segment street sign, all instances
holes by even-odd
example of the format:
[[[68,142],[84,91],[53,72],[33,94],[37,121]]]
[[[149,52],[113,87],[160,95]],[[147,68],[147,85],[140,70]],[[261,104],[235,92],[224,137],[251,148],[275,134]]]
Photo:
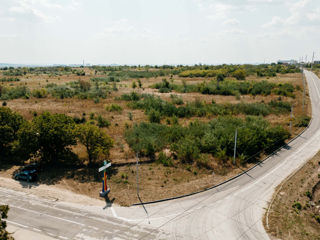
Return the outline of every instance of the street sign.
[[[108,163],[108,164],[104,166],[99,168],[99,172],[100,172],[111,166],[111,163]]]

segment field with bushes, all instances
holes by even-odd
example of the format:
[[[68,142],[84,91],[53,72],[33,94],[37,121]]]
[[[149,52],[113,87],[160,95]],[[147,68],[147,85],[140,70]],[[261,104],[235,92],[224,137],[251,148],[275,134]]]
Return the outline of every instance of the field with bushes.
[[[39,181],[48,184],[57,184],[74,191],[96,197],[100,187],[100,176],[95,172],[105,158],[110,160],[113,166],[109,173],[112,191],[110,197],[120,204],[126,205],[139,201],[135,195],[136,155],[140,161],[140,195],[144,201],[173,196],[202,189],[222,181],[246,169],[299,133],[309,123],[310,109],[308,94],[303,105],[303,84],[301,70],[295,67],[275,64],[261,65],[230,65],[210,66],[206,65],[184,66],[117,66],[4,68],[0,70],[0,102],[2,106],[0,113],[1,137],[0,147],[2,166],[1,175],[9,176],[23,163],[31,160],[41,162],[45,168],[55,166],[55,171],[41,175]],[[237,130],[237,151],[233,160],[235,135]]]

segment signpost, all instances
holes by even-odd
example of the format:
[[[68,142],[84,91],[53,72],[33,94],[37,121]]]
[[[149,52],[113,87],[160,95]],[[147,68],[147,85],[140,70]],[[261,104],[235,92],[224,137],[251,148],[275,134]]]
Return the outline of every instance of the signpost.
[[[111,163],[107,163],[107,161],[104,161],[104,166],[99,168],[99,172],[103,171],[104,175],[103,174],[102,187],[102,191],[100,193],[100,197],[104,197],[110,192],[110,188],[108,188],[107,183],[107,178],[106,169],[111,166]]]

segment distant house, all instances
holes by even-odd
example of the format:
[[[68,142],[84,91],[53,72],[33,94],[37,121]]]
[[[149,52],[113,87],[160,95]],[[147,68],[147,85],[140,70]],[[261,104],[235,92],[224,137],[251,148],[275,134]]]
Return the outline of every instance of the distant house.
[[[314,64],[320,64],[320,60],[316,60],[315,62],[314,60]]]
[[[297,63],[297,61],[295,60],[280,60],[279,59],[278,64],[289,65],[296,65]]]

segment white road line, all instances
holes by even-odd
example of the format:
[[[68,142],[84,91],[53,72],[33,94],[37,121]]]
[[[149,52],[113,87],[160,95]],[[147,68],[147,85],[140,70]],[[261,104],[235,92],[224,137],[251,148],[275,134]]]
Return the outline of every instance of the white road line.
[[[88,227],[93,229],[97,231],[98,229],[99,231],[99,228],[92,226],[88,226]]]
[[[58,238],[66,240],[70,238],[68,238],[63,236],[58,236]]]
[[[10,207],[20,209],[24,211],[26,211],[34,213],[43,215],[53,218],[64,221],[68,222],[82,226],[85,226],[85,224],[80,223],[70,220],[54,216],[44,213],[42,213],[32,210],[20,207],[14,205],[10,205]]]
[[[32,228],[32,230],[39,232],[41,232],[41,230],[36,228]]]
[[[30,227],[19,223],[7,220],[5,220],[6,222],[11,224],[19,226],[24,228],[28,228]]]

